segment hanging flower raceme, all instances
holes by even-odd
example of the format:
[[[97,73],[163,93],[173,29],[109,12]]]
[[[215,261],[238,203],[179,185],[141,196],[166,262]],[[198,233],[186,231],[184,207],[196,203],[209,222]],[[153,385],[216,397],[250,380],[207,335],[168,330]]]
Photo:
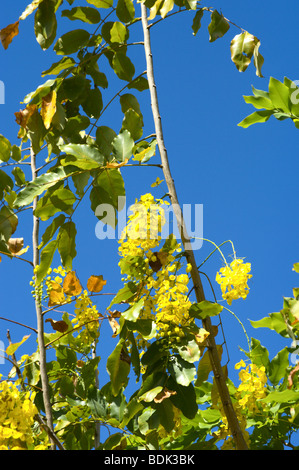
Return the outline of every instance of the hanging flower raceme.
[[[0,376],[0,450],[24,450],[33,449],[38,450],[47,448],[47,446],[42,445],[34,446],[34,441],[33,426],[38,410],[33,402],[34,398],[34,394],[30,395],[30,392],[20,392],[14,383],[5,380],[1,381],[1,374]]]
[[[216,282],[220,284],[223,299],[226,300],[229,305],[231,305],[232,301],[241,298],[245,299],[249,293],[248,280],[253,276],[250,274],[251,268],[251,263],[244,263],[242,259],[235,258],[230,264],[223,267],[217,272],[216,277]]]
[[[177,339],[184,334],[180,327],[185,326],[190,322],[189,311],[192,304],[188,297],[188,288],[190,265],[182,263],[181,246],[171,234],[160,249],[162,229],[166,221],[163,205],[165,201],[155,198],[150,194],[144,194],[134,206],[135,212],[130,217],[126,228],[120,241],[119,253],[125,260],[133,257],[137,265],[128,269],[129,263],[125,264],[127,279],[137,281],[143,286],[140,291],[144,299],[144,306],[140,314],[143,318],[151,318],[155,320],[157,330],[160,336],[172,336]],[[142,270],[142,277],[140,273],[140,266]]]

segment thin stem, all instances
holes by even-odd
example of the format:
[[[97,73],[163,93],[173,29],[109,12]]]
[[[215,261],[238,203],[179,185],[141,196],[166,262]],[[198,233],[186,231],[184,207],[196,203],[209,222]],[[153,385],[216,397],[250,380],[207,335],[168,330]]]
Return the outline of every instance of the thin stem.
[[[49,384],[46,367],[47,369],[46,351],[44,339],[44,327],[41,303],[38,294],[35,297],[35,305],[37,321],[37,327],[38,341],[40,365],[40,370],[44,404],[46,417],[46,424],[53,434],[54,433],[52,412],[50,396]],[[39,218],[34,215],[34,211],[37,206],[37,197],[33,201],[33,228],[32,237],[33,259],[34,270],[39,264]],[[36,179],[37,174],[36,165],[36,156],[31,147],[31,160],[32,182]],[[52,449],[54,450],[56,446],[54,440],[50,437],[52,444]]]
[[[246,337],[249,349],[249,353],[251,353],[251,350],[250,341],[245,328],[243,324],[236,314],[232,311],[226,307],[222,307],[234,316],[237,321],[238,321],[242,328]]]
[[[142,23],[144,38],[144,45],[147,67],[147,74],[151,99],[151,104],[158,146],[162,163],[164,176],[166,182],[181,236],[183,245],[186,252],[186,256],[192,268],[191,275],[194,286],[197,302],[203,301],[205,297],[193,250],[186,229],[181,208],[178,202],[174,181],[171,174],[168,157],[163,135],[162,124],[162,120],[160,115],[158,102],[157,89],[154,77],[153,60],[150,39],[149,27],[147,17],[147,8],[144,3],[141,3],[141,9]],[[247,450],[248,448],[246,443],[237,418],[226,383],[217,349],[210,318],[203,320],[203,326],[209,333],[207,340],[209,355],[212,368],[220,397],[230,430],[238,450]]]
[[[14,255],[1,251],[0,252],[3,255],[5,255],[11,258],[12,260],[13,258],[29,263],[32,267],[33,265],[33,263],[31,261],[16,255]]]

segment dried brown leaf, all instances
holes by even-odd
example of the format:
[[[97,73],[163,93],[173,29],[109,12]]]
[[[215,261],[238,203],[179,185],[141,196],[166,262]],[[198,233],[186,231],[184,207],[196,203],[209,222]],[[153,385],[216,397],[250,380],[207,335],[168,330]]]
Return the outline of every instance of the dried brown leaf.
[[[66,322],[62,320],[56,321],[52,319],[48,318],[50,319],[46,319],[45,322],[50,322],[52,327],[55,331],[57,331],[61,333],[65,333],[68,329],[68,326]]]
[[[0,30],[0,39],[3,46],[5,50],[6,50],[12,41],[14,37],[18,35],[19,31],[19,20],[16,22],[11,24]]]

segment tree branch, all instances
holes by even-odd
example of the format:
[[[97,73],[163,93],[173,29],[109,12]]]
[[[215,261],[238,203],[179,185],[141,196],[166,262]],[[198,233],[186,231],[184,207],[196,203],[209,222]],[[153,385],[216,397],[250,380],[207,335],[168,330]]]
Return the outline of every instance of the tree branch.
[[[144,3],[141,3],[142,24],[144,37],[144,45],[147,67],[147,74],[151,99],[152,112],[154,121],[156,136],[165,178],[174,212],[176,217],[183,245],[185,249],[187,258],[192,267],[191,275],[194,286],[197,302],[205,300],[204,292],[200,276],[198,270],[193,250],[187,232],[181,208],[179,204],[174,181],[171,174],[168,157],[163,135],[162,122],[159,110],[157,91],[154,75],[152,51],[151,48],[149,27],[147,17],[147,9]],[[203,322],[203,326],[209,333],[207,340],[209,355],[212,368],[225,414],[227,418],[230,430],[236,444],[237,450],[247,450],[248,448],[243,435],[234,409],[232,403],[223,372],[214,337],[210,318],[206,318]]]
[[[52,411],[50,399],[49,384],[46,367],[47,367],[46,356],[46,350],[44,340],[44,326],[41,303],[41,300],[37,294],[35,297],[35,305],[37,321],[37,329],[39,353],[41,379],[43,396],[46,418],[46,425],[50,430],[54,434]],[[32,237],[33,259],[33,265],[35,269],[39,264],[39,218],[34,215],[34,211],[37,206],[37,198],[35,198],[33,202],[33,228]],[[31,146],[31,162],[32,182],[36,179],[37,174],[36,165],[36,156]],[[50,439],[52,443],[52,449],[55,450],[56,444],[50,435]]]

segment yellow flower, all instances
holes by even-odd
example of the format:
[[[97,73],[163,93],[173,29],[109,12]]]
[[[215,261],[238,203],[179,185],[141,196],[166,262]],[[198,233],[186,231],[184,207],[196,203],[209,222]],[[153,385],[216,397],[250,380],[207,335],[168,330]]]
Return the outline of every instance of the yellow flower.
[[[233,300],[241,298],[245,299],[248,295],[249,289],[247,282],[253,276],[250,274],[251,268],[251,263],[244,263],[242,259],[234,259],[230,264],[224,267],[219,270],[216,275],[216,282],[220,285],[223,299],[226,300],[230,306]]]

